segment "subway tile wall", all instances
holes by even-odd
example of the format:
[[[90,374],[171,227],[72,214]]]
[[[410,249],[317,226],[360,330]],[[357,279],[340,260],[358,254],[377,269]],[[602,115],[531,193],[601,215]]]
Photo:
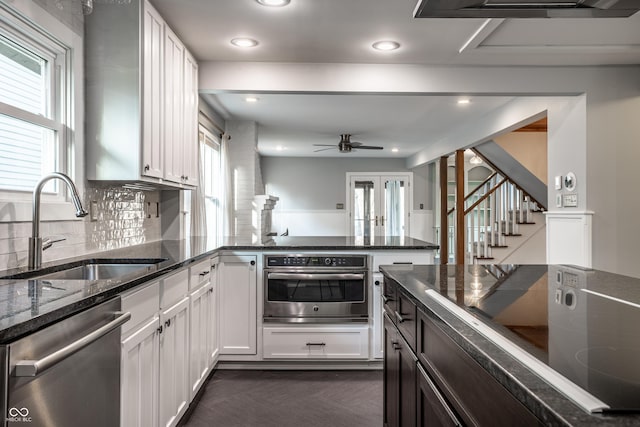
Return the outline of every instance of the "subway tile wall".
[[[148,219],[148,205],[157,203],[159,199],[159,191],[151,192],[108,186],[106,187],[87,187],[83,199],[83,206],[89,211],[92,201],[96,201],[96,220],[92,221],[90,216],[78,220],[64,221],[43,221],[39,230],[42,237],[59,237],[65,239],[43,252],[43,263],[113,249],[125,247],[161,239],[162,235],[160,217],[155,215]],[[31,235],[31,222],[14,222],[12,223],[0,223],[0,270],[27,266],[28,246],[28,239]]]

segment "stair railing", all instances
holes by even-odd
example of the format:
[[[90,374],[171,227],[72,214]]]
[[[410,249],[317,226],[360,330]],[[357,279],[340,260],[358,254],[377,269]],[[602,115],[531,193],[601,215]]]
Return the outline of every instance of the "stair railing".
[[[540,206],[521,188],[507,177],[496,171],[465,197],[465,217],[466,231],[465,236],[467,252],[467,262],[474,263],[483,259],[492,259],[492,247],[506,247],[506,236],[519,235],[519,225],[531,221],[533,211],[542,210]]]

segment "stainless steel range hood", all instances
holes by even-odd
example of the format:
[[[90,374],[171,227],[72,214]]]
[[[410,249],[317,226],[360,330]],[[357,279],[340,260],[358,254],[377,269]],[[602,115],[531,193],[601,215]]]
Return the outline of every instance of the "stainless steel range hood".
[[[628,17],[640,10],[640,0],[577,0],[571,1],[561,0],[429,0],[418,0],[414,13],[414,18],[599,18]]]

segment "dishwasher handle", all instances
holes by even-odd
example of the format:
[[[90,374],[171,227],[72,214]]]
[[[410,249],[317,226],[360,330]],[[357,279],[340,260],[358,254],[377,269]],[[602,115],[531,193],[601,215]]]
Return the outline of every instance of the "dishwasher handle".
[[[268,279],[295,280],[361,280],[365,277],[364,273],[293,273],[282,273],[270,272],[267,276]]]
[[[116,312],[117,318],[94,331],[68,345],[38,360],[23,360],[16,362],[15,368],[13,376],[18,377],[34,377],[40,373],[51,367],[92,343],[123,324],[131,318],[131,312]]]

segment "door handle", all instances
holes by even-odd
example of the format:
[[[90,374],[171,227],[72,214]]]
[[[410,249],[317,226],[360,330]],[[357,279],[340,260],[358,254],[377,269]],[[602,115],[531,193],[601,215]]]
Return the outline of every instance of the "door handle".
[[[375,219],[375,226],[378,226],[378,217],[376,214]]]
[[[17,362],[15,368],[13,376],[17,377],[33,377],[65,359],[94,342],[126,322],[131,318],[131,313],[127,312],[117,312],[118,317],[112,321],[68,345],[38,360],[22,360]]]
[[[381,225],[383,226],[385,225],[385,221],[384,216],[385,215],[381,216]]]

